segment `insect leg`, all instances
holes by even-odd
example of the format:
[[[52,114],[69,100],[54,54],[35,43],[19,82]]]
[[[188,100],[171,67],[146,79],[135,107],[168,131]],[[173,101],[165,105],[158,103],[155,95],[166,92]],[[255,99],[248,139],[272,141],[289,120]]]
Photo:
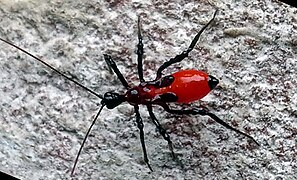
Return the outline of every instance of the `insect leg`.
[[[112,59],[110,55],[104,54],[103,53],[104,57],[104,58],[107,63],[109,67],[110,68],[114,71],[124,87],[127,89],[131,88],[130,87],[127,82],[123,75],[122,74],[119,70],[116,64]]]
[[[138,17],[138,24],[137,22],[138,30],[138,39],[137,50],[136,54],[137,53],[138,69],[139,78],[140,82],[144,82],[143,75],[143,53],[144,55],[143,47],[142,38],[140,24],[140,17]]]
[[[153,121],[153,122],[157,128],[159,132],[168,143],[169,150],[171,151],[172,155],[172,156],[175,160],[175,155],[173,149],[172,142],[169,135],[166,131],[161,125],[157,119],[153,112],[152,107],[151,105],[147,105],[147,108],[150,116]]]
[[[137,126],[140,132],[140,139],[142,147],[144,158],[144,160],[150,170],[153,171],[149,163],[149,159],[148,159],[146,150],[144,138],[144,134],[143,127],[144,127],[142,119],[140,116],[139,110],[139,106],[137,105],[134,106],[134,107],[136,115],[136,120]]]
[[[259,146],[261,145],[254,139],[254,138],[247,134],[243,132],[236,129],[229,125],[221,119],[214,114],[212,113],[207,109],[202,107],[200,108],[195,108],[188,110],[176,110],[170,109],[168,105],[166,104],[162,104],[163,107],[165,111],[170,112],[168,113],[183,115],[181,114],[190,115],[196,115],[198,114],[204,116],[208,116],[214,120],[218,123],[222,125],[228,129],[232,130],[249,138],[256,144]]]
[[[162,71],[171,65],[175,63],[180,62],[185,58],[189,56],[187,55],[192,51],[194,47],[197,43],[199,39],[200,36],[203,32],[213,21],[218,11],[217,9],[214,14],[212,19],[203,27],[202,28],[196,35],[192,41],[190,45],[187,50],[183,51],[182,53],[177,55],[173,58],[172,58],[168,61],[167,61],[161,65],[157,71],[157,73],[156,80],[162,77]]]

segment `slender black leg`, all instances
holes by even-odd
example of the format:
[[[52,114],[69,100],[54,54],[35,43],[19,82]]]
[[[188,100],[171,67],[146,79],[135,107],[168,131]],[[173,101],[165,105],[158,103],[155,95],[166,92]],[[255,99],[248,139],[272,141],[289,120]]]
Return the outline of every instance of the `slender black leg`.
[[[124,87],[127,89],[131,88],[130,87],[127,82],[123,75],[122,74],[119,70],[115,62],[112,60],[110,55],[104,54],[104,58],[109,68],[110,68],[114,71]]]
[[[216,10],[214,14],[212,19],[198,32],[192,41],[190,45],[187,50],[183,51],[182,53],[178,55],[161,65],[157,71],[157,73],[156,80],[162,77],[162,71],[168,67],[173,64],[181,61],[185,58],[189,56],[188,55],[193,49],[199,39],[200,36],[203,32],[213,21],[216,15],[218,10]]]
[[[170,113],[174,114],[178,114],[183,115],[181,114],[190,115],[195,115],[199,114],[200,115],[205,116],[205,115],[210,117],[214,120],[228,129],[232,130],[249,138],[255,143],[259,146],[261,145],[254,139],[254,138],[247,134],[236,129],[229,125],[214,114],[210,112],[205,108],[195,108],[188,110],[174,110],[170,109],[168,105],[166,104],[161,105],[163,106],[164,110]]]
[[[138,37],[137,52],[138,69],[139,78],[140,82],[144,82],[143,75],[143,64],[142,66],[143,60],[143,52],[144,54],[143,47],[142,38],[140,24],[140,17],[138,17]]]
[[[153,112],[152,107],[151,105],[147,105],[147,108],[150,116],[153,121],[153,122],[157,128],[159,132],[168,143],[169,150],[171,151],[172,155],[172,156],[175,160],[175,158],[176,157],[173,150],[172,142],[169,135],[166,131],[161,125],[157,119]]]
[[[144,133],[143,129],[144,127],[142,119],[140,116],[139,109],[138,105],[135,105],[134,107],[136,115],[136,120],[137,126],[140,132],[140,139],[142,147],[144,158],[144,160],[150,170],[153,171],[149,163],[149,158],[148,160],[145,144],[144,137]]]

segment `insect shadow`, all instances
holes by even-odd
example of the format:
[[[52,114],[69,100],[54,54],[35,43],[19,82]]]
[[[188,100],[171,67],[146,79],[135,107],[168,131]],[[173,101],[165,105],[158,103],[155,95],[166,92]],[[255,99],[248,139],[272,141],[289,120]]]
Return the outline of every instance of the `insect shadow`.
[[[162,71],[173,64],[180,62],[185,59],[194,48],[203,32],[214,20],[218,10],[216,10],[212,18],[196,35],[187,49],[164,63],[158,68],[155,79],[151,81],[145,81],[143,75],[143,69],[142,65],[144,52],[140,24],[140,18],[138,18],[137,26],[138,30],[137,59],[138,64],[137,66],[140,83],[138,86],[131,87],[126,80],[118,68],[114,60],[108,54],[104,54],[104,58],[110,70],[116,74],[123,86],[128,90],[123,94],[112,92],[106,92],[103,96],[97,93],[71,78],[67,76],[36,56],[6,40],[0,38],[0,40],[12,46],[25,53],[46,66],[66,79],[74,83],[90,93],[101,99],[101,107],[93,120],[84,138],[75,160],[71,173],[73,175],[84,144],[92,128],[99,116],[102,110],[105,106],[109,109],[113,109],[124,102],[127,102],[133,106],[136,116],[136,122],[139,130],[141,146],[142,146],[144,162],[147,164],[148,168],[152,171],[147,154],[144,138],[143,121],[139,112],[139,105],[146,105],[149,115],[157,129],[164,139],[168,142],[168,146],[173,158],[177,158],[174,153],[172,142],[169,135],[159,122],[154,113],[153,112],[153,105],[159,105],[166,111],[169,113],[181,115],[197,115],[208,116],[220,124],[227,128],[245,136],[252,140],[255,144],[259,145],[259,143],[251,136],[241,131],[236,129],[229,125],[217,116],[204,107],[200,107],[189,109],[171,109],[168,104],[173,102],[176,103],[190,103],[201,99],[217,86],[219,80],[213,76],[201,71],[193,69],[189,70],[182,70],[166,76],[162,77]]]

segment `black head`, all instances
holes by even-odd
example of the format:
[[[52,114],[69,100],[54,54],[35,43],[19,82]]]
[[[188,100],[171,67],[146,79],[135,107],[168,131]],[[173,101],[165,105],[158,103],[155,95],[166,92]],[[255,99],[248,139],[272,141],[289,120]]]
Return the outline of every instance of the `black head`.
[[[101,104],[106,105],[106,106],[108,109],[112,109],[116,107],[122,103],[126,101],[126,99],[124,95],[121,95],[117,93],[111,92],[106,92],[104,95],[103,100],[102,98]]]
[[[210,75],[208,77],[208,84],[211,90],[212,90],[216,87],[219,82],[219,80],[214,77]]]

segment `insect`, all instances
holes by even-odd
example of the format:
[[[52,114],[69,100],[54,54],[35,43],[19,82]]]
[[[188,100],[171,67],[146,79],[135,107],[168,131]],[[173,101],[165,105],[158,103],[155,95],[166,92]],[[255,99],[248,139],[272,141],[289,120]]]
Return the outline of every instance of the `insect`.
[[[181,115],[197,115],[208,116],[220,124],[227,128],[245,136],[251,139],[255,144],[260,145],[254,138],[247,134],[234,128],[204,107],[200,107],[189,109],[182,109],[178,110],[170,108],[168,104],[173,102],[178,103],[190,103],[199,100],[205,96],[219,84],[219,80],[212,76],[204,72],[192,69],[190,70],[182,70],[166,76],[162,76],[162,71],[173,64],[180,62],[185,59],[194,48],[203,32],[214,20],[218,10],[216,10],[212,18],[196,35],[187,49],[164,63],[158,68],[155,79],[151,81],[145,81],[143,75],[143,69],[142,65],[143,61],[143,48],[142,35],[140,25],[140,18],[138,18],[137,26],[138,30],[137,59],[138,64],[137,66],[140,83],[138,86],[131,87],[126,80],[111,57],[110,55],[104,54],[104,58],[107,63],[109,68],[116,74],[122,84],[127,90],[125,94],[121,94],[114,92],[106,92],[103,96],[86,87],[62,73],[44,61],[32,54],[6,40],[0,38],[0,40],[20,50],[46,66],[60,75],[101,99],[101,106],[86,134],[76,157],[71,174],[73,175],[76,166],[84,144],[91,130],[99,116],[103,108],[113,109],[124,102],[127,102],[133,106],[136,116],[136,121],[140,134],[140,140],[143,152],[144,161],[152,172],[153,171],[150,165],[146,149],[144,138],[143,121],[139,112],[139,105],[143,105],[147,107],[149,115],[157,129],[162,136],[167,142],[173,158],[175,158],[172,142],[169,135],[159,122],[154,113],[153,112],[153,105],[159,105],[166,111],[169,113]]]

